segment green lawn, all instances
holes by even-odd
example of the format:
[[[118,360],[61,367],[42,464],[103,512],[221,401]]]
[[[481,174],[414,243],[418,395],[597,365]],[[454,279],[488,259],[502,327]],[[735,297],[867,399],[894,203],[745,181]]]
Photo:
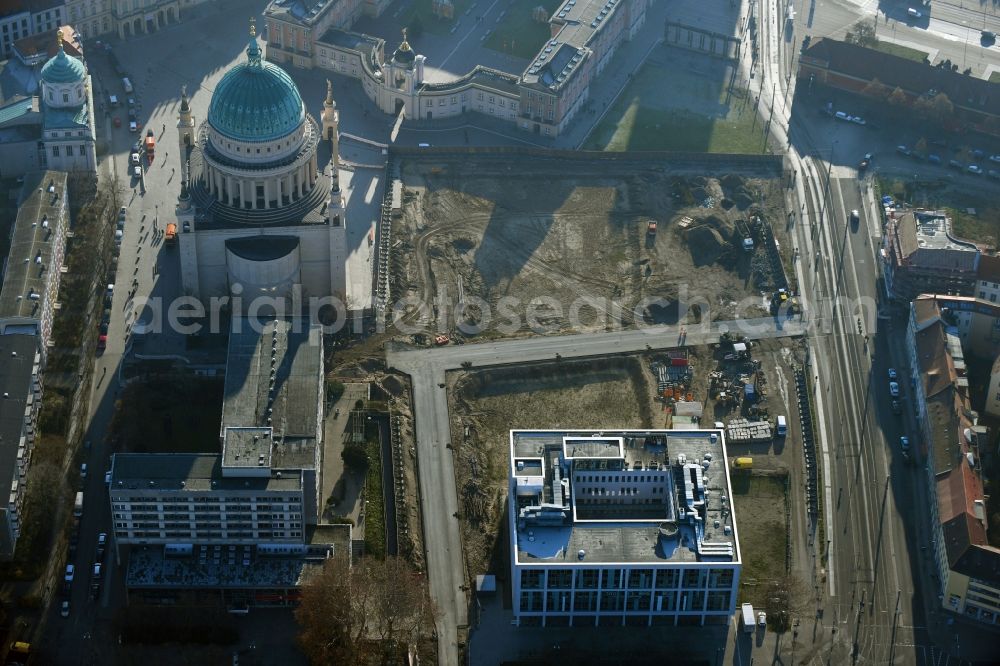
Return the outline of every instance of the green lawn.
[[[368,465],[366,473],[365,492],[364,500],[365,504],[364,535],[366,554],[380,558],[385,557],[386,545],[385,534],[386,530],[384,501],[381,468],[381,451],[380,442],[377,435],[373,438],[369,438],[364,446],[368,456]]]
[[[403,25],[410,27],[411,31],[410,39],[413,44],[419,44],[421,36],[421,30],[413,27],[415,22],[422,26],[423,31],[438,35],[448,34],[451,29],[466,10],[472,0],[452,0],[454,11],[452,20],[440,18],[433,13],[433,0],[414,0],[410,7],[400,16],[400,20]],[[396,44],[392,43],[386,45],[390,51],[395,49]],[[415,49],[420,52],[419,48]]]
[[[929,55],[928,53],[920,50],[889,42],[880,41],[873,47],[877,50],[886,53],[901,57],[919,62],[923,62]]]
[[[484,44],[487,48],[527,59],[536,55],[543,44],[551,35],[549,23],[535,21],[532,17],[532,10],[538,6],[543,6],[549,15],[560,6],[563,0],[513,0],[501,21]]]
[[[766,152],[767,140],[763,122],[756,115],[752,100],[735,94],[726,106],[724,83],[718,80],[646,64],[629,84],[614,106],[590,135],[584,145],[584,149],[612,151],[643,151],[658,150],[727,153],[758,154]],[[683,90],[684,98],[677,98],[671,91]]]

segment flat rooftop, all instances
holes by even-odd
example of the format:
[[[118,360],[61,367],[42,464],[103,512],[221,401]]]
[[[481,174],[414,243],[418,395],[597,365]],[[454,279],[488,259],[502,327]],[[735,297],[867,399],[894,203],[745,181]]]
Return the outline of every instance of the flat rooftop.
[[[933,249],[946,249],[973,252],[977,252],[977,248],[974,243],[963,241],[953,236],[951,221],[944,211],[914,211],[914,217],[916,224],[916,233],[917,243],[920,248]]]
[[[653,563],[686,562],[739,562],[740,557],[727,468],[724,434],[721,430],[559,431],[511,431],[511,520],[515,554],[518,564]]]
[[[11,237],[11,244],[0,294],[0,318],[39,318],[44,308],[47,282],[51,274],[51,267],[61,263],[63,231],[65,227],[67,173],[53,171],[35,171],[25,175],[16,219]]]
[[[323,367],[321,327],[310,325],[308,319],[268,320],[253,321],[247,318],[234,319],[228,350],[221,431],[220,435],[225,443],[227,428],[264,428],[272,430],[269,440],[276,447],[297,442],[319,443],[320,407]],[[233,455],[223,452],[227,465],[234,461]],[[249,437],[259,436],[262,431],[249,432]],[[239,448],[244,451],[249,444],[243,442]],[[252,464],[257,465],[257,450]],[[258,443],[262,448],[265,443],[262,438]]]
[[[273,472],[270,476],[248,477],[223,477],[221,459],[218,454],[158,453],[117,453],[112,456],[112,472],[111,491],[124,489],[186,492],[190,493],[214,491],[297,492],[302,490],[302,474],[282,473]]]

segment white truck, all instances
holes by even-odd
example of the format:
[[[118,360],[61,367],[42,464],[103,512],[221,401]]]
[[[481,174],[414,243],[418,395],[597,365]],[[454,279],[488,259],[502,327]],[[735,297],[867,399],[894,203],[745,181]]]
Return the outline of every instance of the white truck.
[[[741,605],[742,624],[744,633],[753,633],[755,629],[755,621],[754,610],[751,604],[745,603]]]
[[[78,491],[76,494],[73,516],[77,517],[82,516],[83,509],[84,495],[82,491]]]

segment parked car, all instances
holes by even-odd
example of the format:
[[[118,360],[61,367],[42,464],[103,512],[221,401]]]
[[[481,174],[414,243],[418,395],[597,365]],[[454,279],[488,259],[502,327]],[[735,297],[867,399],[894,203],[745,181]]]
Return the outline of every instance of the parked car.
[[[87,475],[87,463],[82,463],[80,467],[80,475],[81,479],[86,479]]]
[[[909,440],[907,436],[900,436],[900,446],[902,453],[904,457],[908,457],[910,448]]]
[[[897,415],[901,414],[901,408],[899,400],[892,400],[891,404],[891,408],[894,414]]]
[[[139,166],[134,166],[133,169],[133,173],[134,177],[142,179],[142,174],[141,167]]]
[[[72,583],[74,578],[75,572],[75,566],[72,564],[67,564],[66,567],[64,579],[66,583]]]
[[[114,238],[117,245],[121,245],[123,235],[122,230],[116,230]]]
[[[966,167],[959,161],[953,159],[949,161],[949,167],[958,170],[962,170]]]
[[[987,176],[991,178],[1000,180],[1000,171],[994,170],[993,171],[992,169],[987,171]]]
[[[109,486],[110,486],[112,478],[112,472],[108,470],[105,474],[105,484]]]
[[[137,152],[133,152],[132,154],[131,152],[131,163],[135,165],[139,165],[140,163],[140,158],[138,153]]]
[[[850,121],[856,124],[861,125],[863,126],[867,124],[865,120],[862,117],[858,116],[852,116],[854,117],[850,117]]]
[[[100,580],[102,575],[102,563],[95,563],[93,566],[92,578],[96,580]]]
[[[939,155],[931,154],[927,156],[927,161],[932,164],[939,165],[942,161]]]
[[[70,602],[67,600],[63,600],[61,604],[61,608],[60,613],[61,617],[68,618],[70,613]]]
[[[910,156],[912,151],[908,147],[904,145],[898,145],[896,148],[896,152],[902,155],[906,156]]]
[[[855,209],[850,212],[850,223],[852,228],[856,229],[859,224],[859,211]]]
[[[896,380],[898,377],[896,370],[893,368],[889,368],[888,371],[888,378],[891,380]]]
[[[912,7],[907,9],[907,13],[909,17],[916,19],[922,18],[922,12]]]
[[[138,126],[136,121],[130,121],[129,124],[129,131],[132,132],[137,132],[138,130]]]
[[[983,172],[982,168],[975,164],[972,164],[967,167],[967,171],[972,174],[981,175]]]
[[[835,118],[840,120],[849,121],[851,120],[851,116],[846,113],[841,111],[837,111],[834,115]]]
[[[894,398],[898,398],[900,394],[900,390],[899,385],[896,381],[889,381],[889,389],[890,395]]]

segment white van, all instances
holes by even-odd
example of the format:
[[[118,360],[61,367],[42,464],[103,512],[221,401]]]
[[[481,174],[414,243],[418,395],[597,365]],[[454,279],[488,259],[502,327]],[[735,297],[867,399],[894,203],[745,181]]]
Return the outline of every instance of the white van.
[[[118,96],[111,94],[113,95],[109,95],[109,101],[111,106],[114,107],[118,107],[119,105],[119,101],[117,97]]]
[[[776,434],[780,437],[784,437],[787,433],[787,427],[786,418],[783,414],[776,417]]]

